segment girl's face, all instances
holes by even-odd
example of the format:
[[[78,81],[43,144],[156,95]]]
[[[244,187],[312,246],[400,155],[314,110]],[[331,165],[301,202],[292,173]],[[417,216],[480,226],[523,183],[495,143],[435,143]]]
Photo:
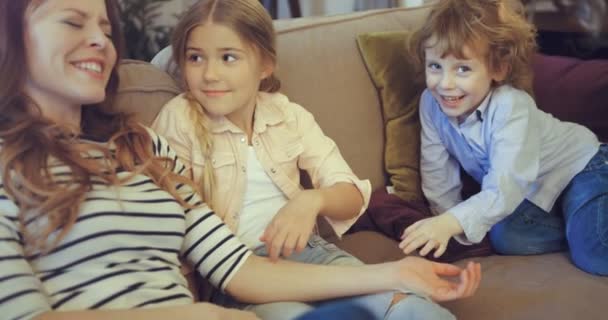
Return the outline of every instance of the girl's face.
[[[239,119],[252,113],[255,107],[257,93],[261,80],[268,76],[270,71],[264,64],[258,52],[250,45],[244,42],[238,34],[230,28],[220,24],[210,23],[205,23],[194,28],[190,33],[186,47],[186,60],[184,70],[184,74],[188,88],[191,93],[211,116],[225,116],[231,121],[236,123],[235,119]]]
[[[27,58],[27,74],[24,92],[36,102],[45,111],[56,107],[53,112],[67,108],[79,108],[84,104],[99,103],[105,99],[105,89],[116,60],[116,51],[111,38],[112,32],[108,17],[104,0],[46,0],[37,5],[32,5],[26,13],[24,39]]]
[[[482,57],[474,53],[468,46],[464,46],[463,51],[464,59],[458,59],[453,54],[444,55],[444,48],[432,38],[425,50],[425,67],[426,85],[434,97],[439,103],[442,110],[447,116],[456,118],[460,123],[479,106],[489,92],[493,82],[502,80],[499,76],[491,73]]]

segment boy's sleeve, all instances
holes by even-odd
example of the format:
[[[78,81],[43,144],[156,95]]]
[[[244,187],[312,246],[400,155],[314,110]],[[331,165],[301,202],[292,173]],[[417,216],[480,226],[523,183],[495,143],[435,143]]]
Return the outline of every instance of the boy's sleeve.
[[[182,254],[200,274],[209,280],[211,284],[223,291],[232,278],[252,252],[243,244],[239,240],[212,210],[205,204],[197,193],[188,184],[181,184],[176,188],[184,200],[194,208],[185,209],[186,230],[182,250]],[[175,173],[185,176],[186,168],[164,138],[153,134],[154,146],[157,156],[166,157],[173,159]]]
[[[30,319],[41,313],[51,310],[52,308],[42,288],[40,281],[35,275],[32,268],[24,256],[22,241],[16,218],[7,216],[3,211],[3,207],[9,202],[4,195],[0,193],[0,277],[1,281],[0,290],[0,312],[2,319]]]
[[[492,138],[489,150],[489,159],[490,167],[481,184],[481,191],[448,211],[458,219],[463,228],[466,238],[457,238],[462,242],[479,243],[492,226],[513,212],[524,199],[529,186],[536,180],[539,172],[540,158],[540,136],[535,129],[534,119],[530,115],[531,108],[535,108],[533,99],[523,92],[519,92],[508,96],[492,97],[500,103],[496,108],[496,113],[493,120]]]
[[[426,90],[421,97],[419,112],[421,124],[421,161],[420,166],[423,192],[430,204],[433,214],[441,214],[461,202],[461,193],[462,185],[460,175],[460,166],[456,159],[451,156],[444,145],[436,128],[436,122],[440,111],[436,105],[433,96]]]
[[[341,182],[352,183],[359,191],[363,199],[363,205],[356,217],[345,220],[339,220],[326,217],[327,221],[332,227],[337,235],[340,237],[352,226],[368,206],[371,194],[371,184],[369,180],[362,180],[357,177],[342,156],[335,142],[324,134],[322,130],[315,120],[312,114],[297,104],[292,104],[296,111],[296,115],[298,124],[298,130],[302,138],[303,150],[298,159],[298,165],[300,169],[304,170],[309,174],[312,183],[315,188],[328,187]]]

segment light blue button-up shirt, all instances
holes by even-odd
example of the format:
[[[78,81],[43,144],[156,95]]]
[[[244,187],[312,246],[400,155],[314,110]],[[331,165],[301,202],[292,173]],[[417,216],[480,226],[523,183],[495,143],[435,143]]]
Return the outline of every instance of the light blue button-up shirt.
[[[492,226],[513,212],[525,198],[549,213],[560,194],[574,176],[582,170],[599,149],[599,140],[590,130],[580,125],[561,121],[538,109],[534,101],[526,92],[505,85],[492,90],[477,109],[467,117],[462,124],[442,112],[438,103],[427,89],[423,94],[420,101],[421,136],[421,173],[423,190],[435,214],[452,213],[463,227],[465,237],[456,237],[463,243],[479,243]],[[481,184],[481,191],[463,202],[461,196],[460,166],[477,181]]]

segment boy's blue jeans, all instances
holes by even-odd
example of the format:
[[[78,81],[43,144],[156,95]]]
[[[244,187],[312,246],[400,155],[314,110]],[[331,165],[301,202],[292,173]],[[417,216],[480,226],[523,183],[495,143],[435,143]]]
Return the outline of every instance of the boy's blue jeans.
[[[366,310],[369,319],[411,320],[418,319],[451,320],[456,319],[449,311],[429,299],[412,294],[407,295],[404,299],[390,306],[394,292],[388,292],[310,303],[288,301],[254,305],[239,302],[228,295],[221,294],[218,290],[212,297],[210,302],[229,307],[250,310],[263,320],[283,320],[294,319],[302,315],[316,316],[323,315],[328,316],[335,311],[335,319],[342,319],[339,315],[345,315],[344,306],[354,306]],[[312,235],[304,251],[298,254],[293,254],[288,260],[312,264],[357,266],[364,263],[317,235]],[[267,256],[266,247],[260,247],[254,250],[255,255]],[[325,307],[321,310],[312,311],[318,307]],[[301,276],[294,273],[294,277]],[[352,279],[355,283],[358,279]]]
[[[538,254],[559,251],[569,248],[572,261],[579,268],[589,273],[608,276],[608,145],[602,144],[598,152],[581,172],[574,177],[560,196],[552,212],[548,213],[527,200],[523,201],[512,214],[494,226],[490,231],[490,239],[495,250],[502,254],[523,255]]]

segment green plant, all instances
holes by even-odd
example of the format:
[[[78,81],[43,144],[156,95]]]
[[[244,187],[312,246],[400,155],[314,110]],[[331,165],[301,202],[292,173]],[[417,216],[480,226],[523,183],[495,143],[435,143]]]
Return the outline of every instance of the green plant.
[[[161,16],[160,9],[163,4],[172,0],[119,0],[121,20],[126,43],[126,58],[136,59],[148,61],[161,49],[169,44],[172,27],[168,26],[158,25],[158,18]]]

